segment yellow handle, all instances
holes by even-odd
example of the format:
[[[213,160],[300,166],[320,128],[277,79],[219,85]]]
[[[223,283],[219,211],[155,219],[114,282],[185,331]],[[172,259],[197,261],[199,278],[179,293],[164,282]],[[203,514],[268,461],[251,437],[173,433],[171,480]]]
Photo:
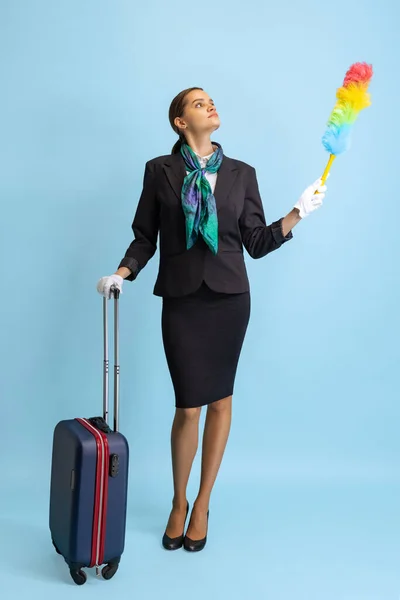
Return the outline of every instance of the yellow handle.
[[[336,155],[332,154],[331,153],[327,164],[322,176],[322,183],[320,184],[324,185],[334,159],[335,159]],[[320,192],[315,191],[316,194]]]

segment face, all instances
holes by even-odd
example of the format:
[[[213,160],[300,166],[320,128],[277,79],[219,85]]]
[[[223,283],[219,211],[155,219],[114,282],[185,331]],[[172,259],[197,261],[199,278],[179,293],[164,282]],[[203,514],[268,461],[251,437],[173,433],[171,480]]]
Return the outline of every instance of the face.
[[[205,91],[199,90],[193,90],[187,94],[185,101],[185,106],[183,114],[180,118],[178,116],[174,121],[178,128],[184,132],[189,132],[196,135],[208,133],[210,134],[219,128],[220,124],[220,120],[213,101]]]

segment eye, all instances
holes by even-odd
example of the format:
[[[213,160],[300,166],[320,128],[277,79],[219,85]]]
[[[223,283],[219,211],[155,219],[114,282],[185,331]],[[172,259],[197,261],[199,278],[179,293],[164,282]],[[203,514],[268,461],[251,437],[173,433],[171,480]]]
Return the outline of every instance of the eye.
[[[201,102],[197,102],[195,106],[195,108],[199,106],[203,106],[203,103]],[[212,101],[211,105],[214,107],[215,105]]]

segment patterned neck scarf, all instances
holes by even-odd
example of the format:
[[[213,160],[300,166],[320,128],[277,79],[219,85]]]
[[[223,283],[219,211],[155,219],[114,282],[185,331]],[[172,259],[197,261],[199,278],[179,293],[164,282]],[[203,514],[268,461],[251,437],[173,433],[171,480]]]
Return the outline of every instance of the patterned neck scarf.
[[[185,162],[186,168],[189,173],[185,178],[183,184],[181,194],[182,207],[186,218],[186,235],[187,249],[191,248],[197,240],[199,231],[213,254],[217,254],[218,248],[218,222],[215,198],[212,192],[210,184],[205,176],[205,172],[216,173],[219,169],[223,159],[223,152],[222,147],[218,144],[214,143],[217,147],[204,168],[202,168],[197,156],[188,144],[183,143],[180,150]]]

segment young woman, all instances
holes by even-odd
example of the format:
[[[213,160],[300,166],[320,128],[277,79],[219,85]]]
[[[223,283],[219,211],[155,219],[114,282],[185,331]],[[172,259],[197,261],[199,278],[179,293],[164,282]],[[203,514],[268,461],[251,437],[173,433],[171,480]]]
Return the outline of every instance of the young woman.
[[[211,141],[210,136],[221,126],[214,102],[202,88],[196,87],[181,91],[171,103],[169,111],[170,124],[179,137],[170,154],[152,159],[146,163],[142,191],[132,226],[134,238],[114,274],[100,279],[97,285],[98,293],[110,298],[110,288],[114,283],[121,291],[124,278],[133,281],[156,251],[158,235],[160,250],[159,270],[153,293],[162,297],[162,337],[167,362],[175,393],[175,412],[171,435],[171,445],[174,492],[172,508],[162,541],[164,548],[172,550],[182,547],[189,551],[201,551],[206,544],[210,498],[227,442],[231,421],[232,397],[237,366],[250,315],[250,293],[243,253],[243,246],[252,258],[262,258],[293,238],[292,229],[303,218],[321,206],[326,190],[319,178],[304,191],[291,211],[283,217],[267,226],[259,192],[255,169],[242,161],[226,157],[219,143]],[[184,528],[189,509],[186,491],[192,464],[198,447],[200,408],[206,405],[207,409],[202,448],[201,482],[185,535]]]

